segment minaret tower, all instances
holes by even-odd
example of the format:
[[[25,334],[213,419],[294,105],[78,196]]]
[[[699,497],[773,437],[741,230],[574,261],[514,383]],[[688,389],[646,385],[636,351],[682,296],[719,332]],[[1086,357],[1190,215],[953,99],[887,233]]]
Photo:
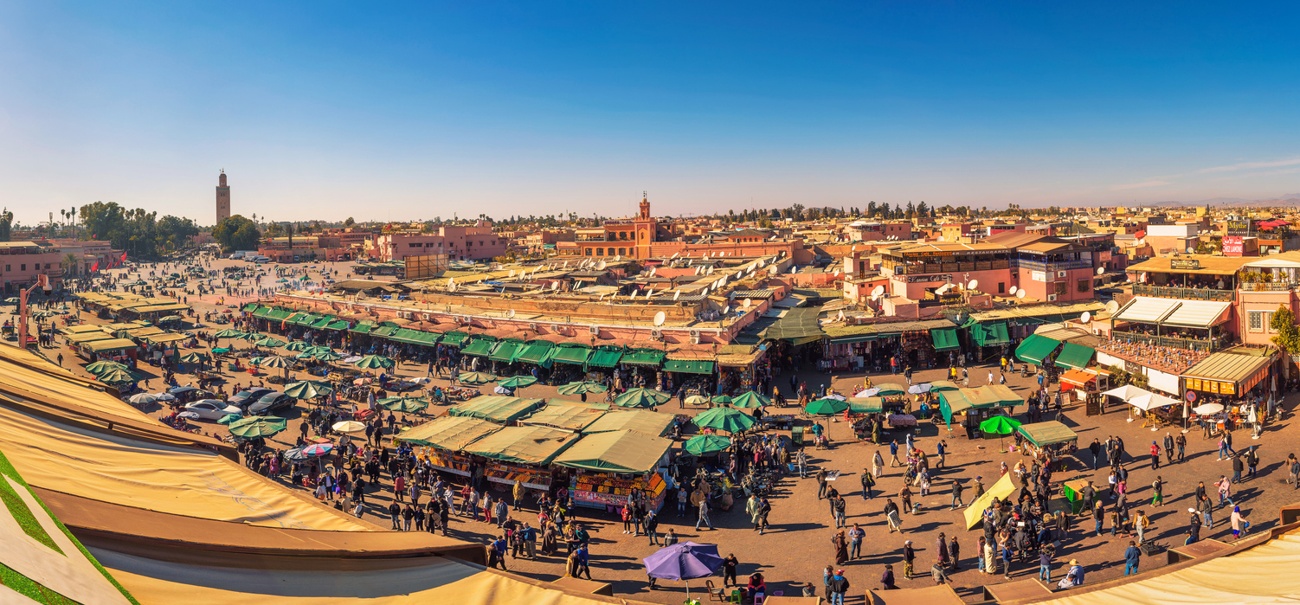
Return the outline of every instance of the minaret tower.
[[[219,175],[219,181],[216,190],[216,225],[220,223],[231,216],[231,206],[230,189],[227,183],[227,177],[223,168]]]

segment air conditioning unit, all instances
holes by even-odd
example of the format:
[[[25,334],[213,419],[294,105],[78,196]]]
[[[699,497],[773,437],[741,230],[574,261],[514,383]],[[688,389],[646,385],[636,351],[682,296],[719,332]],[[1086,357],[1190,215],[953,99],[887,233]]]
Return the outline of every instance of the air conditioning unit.
[[[422,316],[424,321],[431,321],[432,319],[432,314],[430,313],[423,313]]]
[[[663,334],[661,330],[657,329],[652,329],[651,336],[652,340],[661,341],[663,340]]]
[[[530,323],[529,325],[529,329],[534,332],[537,333],[539,332],[539,325],[536,323]]]
[[[1057,271],[1057,274],[1056,274],[1058,278],[1064,278],[1068,275],[1066,271]]]
[[[469,316],[460,316],[458,319],[461,324],[466,326],[471,325],[473,319]]]
[[[596,325],[591,325],[589,328],[590,335],[597,336],[600,334],[600,327]]]
[[[701,340],[701,336],[699,330],[690,330],[689,334],[691,339],[692,344],[700,344]]]
[[[406,319],[412,319],[412,313],[409,311],[400,311],[396,314],[401,318]]]
[[[1046,297],[1049,302],[1053,302],[1057,300],[1057,294],[1050,294]]]

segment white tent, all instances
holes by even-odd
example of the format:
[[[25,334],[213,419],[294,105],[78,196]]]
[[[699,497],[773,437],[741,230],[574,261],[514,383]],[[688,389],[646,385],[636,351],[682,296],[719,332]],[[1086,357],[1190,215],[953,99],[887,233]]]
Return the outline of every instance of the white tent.
[[[1118,398],[1127,402],[1139,397],[1144,397],[1154,394],[1141,388],[1130,385],[1124,385],[1101,393],[1102,395],[1113,396]]]
[[[1178,404],[1179,400],[1155,393],[1150,394],[1138,397],[1128,400],[1129,404],[1144,411],[1148,411],[1158,408]]]

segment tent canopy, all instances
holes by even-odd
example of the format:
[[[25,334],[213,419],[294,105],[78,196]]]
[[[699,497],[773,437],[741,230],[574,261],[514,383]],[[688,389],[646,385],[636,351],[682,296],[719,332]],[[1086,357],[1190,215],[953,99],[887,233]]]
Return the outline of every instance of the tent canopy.
[[[1043,366],[1044,360],[1051,356],[1056,349],[1060,345],[1060,341],[1036,334],[1031,334],[1016,348],[1015,353],[1016,357],[1025,362]]]
[[[604,415],[609,408],[608,404],[586,404],[575,402],[556,401],[552,400],[543,408],[527,418],[521,423],[536,426],[548,426],[576,432],[581,431]]]
[[[982,524],[983,514],[994,498],[1005,499],[1016,491],[1016,487],[1012,480],[1013,473],[1008,473],[1004,475],[982,495],[971,503],[963,512],[968,531]]]
[[[547,427],[519,426],[507,427],[476,441],[465,448],[466,452],[487,458],[506,462],[538,466],[547,466],[561,453],[578,441],[579,435],[566,431]]]
[[[930,333],[935,350],[940,352],[945,351],[955,350],[960,348],[956,328],[933,329]]]
[[[1090,364],[1095,353],[1093,348],[1069,342],[1066,342],[1063,346],[1061,351],[1056,358],[1056,365],[1077,370],[1087,367]]]
[[[625,430],[633,430],[647,435],[658,436],[666,435],[672,426],[674,419],[672,415],[642,410],[615,410],[603,415],[582,430],[589,434]]]
[[[642,474],[654,471],[672,444],[672,440],[628,430],[609,432],[587,435],[555,459],[557,465],[594,471],[627,474]]]
[[[1036,446],[1041,447],[1047,445],[1077,441],[1078,435],[1072,429],[1057,421],[1047,421],[1029,424],[1022,424],[1017,431]]]
[[[443,416],[426,423],[421,424],[404,431],[397,436],[397,440],[417,445],[429,446],[448,451],[460,451],[473,442],[501,429],[501,425],[485,420],[464,416]]]
[[[529,415],[543,406],[543,399],[528,399],[505,396],[482,396],[474,398],[462,405],[452,408],[449,413],[453,416],[467,416],[504,424],[516,421]]]

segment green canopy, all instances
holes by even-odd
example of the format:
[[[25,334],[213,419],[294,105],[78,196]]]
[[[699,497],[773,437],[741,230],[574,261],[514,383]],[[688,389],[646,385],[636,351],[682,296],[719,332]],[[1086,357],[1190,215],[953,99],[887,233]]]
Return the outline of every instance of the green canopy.
[[[652,389],[644,388],[633,388],[621,394],[614,399],[614,403],[619,407],[638,408],[653,408],[666,402],[671,399],[671,394]]]
[[[112,370],[120,370],[124,371],[128,370],[127,366],[118,362],[105,360],[89,363],[85,368],[89,373],[98,376],[103,374]]]
[[[945,351],[955,350],[960,348],[956,328],[941,328],[931,330],[930,333],[935,350],[940,352]]]
[[[884,399],[880,397],[862,397],[860,398],[854,397],[847,400],[850,413],[859,414],[881,413],[884,409]]]
[[[655,471],[672,444],[671,440],[634,431],[625,430],[586,435],[555,458],[554,463],[559,466],[609,473],[641,475]]]
[[[505,363],[512,363],[515,359],[517,355],[524,346],[524,342],[517,339],[506,339],[501,341],[492,352],[489,357],[490,360]]]
[[[896,395],[902,395],[907,393],[907,387],[897,383],[881,383],[873,385],[873,386],[878,389],[877,395],[881,396]]]
[[[723,405],[728,405],[732,403],[732,397],[725,395],[719,395],[715,396],[711,399],[712,403]]]
[[[324,349],[313,353],[312,357],[320,361],[330,362],[339,360],[343,358],[343,356],[328,349]]]
[[[837,414],[843,412],[849,408],[849,404],[845,401],[828,398],[824,398],[810,402],[804,409],[806,414],[828,416]]]
[[[243,418],[240,414],[230,413],[217,420],[217,423],[223,425],[228,425],[239,420]]]
[[[656,367],[661,365],[665,357],[665,352],[653,349],[630,349],[622,355],[619,361],[620,364],[627,365],[654,366]]]
[[[737,408],[756,408],[770,405],[770,399],[754,391],[746,391],[746,392],[732,398],[731,405]]]
[[[515,397],[491,395],[477,397],[451,409],[449,413],[453,416],[465,416],[487,420],[503,424],[507,424],[526,417],[542,407],[544,400],[535,398],[529,399]]]
[[[1010,343],[1006,321],[1000,321],[989,323],[976,323],[970,326],[971,339],[979,346],[984,347],[1001,345]]]
[[[317,381],[301,381],[285,385],[284,394],[290,397],[298,399],[315,399],[315,398],[329,395],[333,390],[331,386]]]
[[[226,347],[215,347],[210,350],[214,354],[223,354],[227,353],[231,350]]]
[[[395,364],[393,360],[387,357],[376,355],[367,355],[362,357],[354,363],[358,368],[367,369],[385,369],[392,368]]]
[[[296,352],[301,352],[307,350],[312,346],[302,341],[293,341],[288,343],[284,347],[285,351]]]
[[[1061,345],[1060,341],[1036,334],[1031,334],[1018,345],[1015,351],[1015,356],[1024,362],[1040,365]]]
[[[458,331],[452,331],[444,334],[440,340],[441,344],[455,348],[461,348],[469,336],[466,333]]]
[[[425,332],[406,328],[399,328],[388,336],[388,339],[395,342],[425,346],[431,346],[436,344],[440,336],[436,333]]]
[[[1022,425],[1016,430],[1034,445],[1040,447],[1047,445],[1077,441],[1078,435],[1069,427],[1058,421],[1046,421]]]
[[[290,367],[292,364],[286,358],[279,356],[268,356],[263,358],[259,364],[260,367],[282,369]]]
[[[685,442],[682,446],[682,450],[690,454],[697,456],[704,456],[724,451],[729,447],[731,443],[729,438],[724,437],[717,435],[696,435]]]
[[[119,368],[111,368],[97,375],[97,379],[101,382],[108,384],[120,384],[137,382],[138,378],[133,373],[125,369]]]
[[[225,330],[218,331],[215,335],[216,338],[243,338],[244,332],[234,329],[223,329]]]
[[[529,386],[533,384],[537,383],[537,379],[531,376],[525,375],[521,375],[519,376],[514,376],[500,380],[498,383],[499,386],[509,389],[515,389]]]
[[[464,372],[459,374],[457,380],[463,384],[476,385],[482,385],[493,381],[498,378],[490,373],[476,372]]]
[[[374,322],[368,320],[364,320],[359,322],[348,330],[349,332],[361,334],[369,334],[375,326]]]
[[[587,346],[579,345],[561,344],[552,349],[551,354],[551,361],[558,363],[573,365],[584,365],[587,361],[591,353],[591,349]]]
[[[706,428],[733,433],[746,430],[754,426],[755,420],[749,415],[733,408],[725,407],[720,407],[707,410],[693,418],[692,422],[701,428]]]
[[[713,374],[714,366],[714,362],[707,360],[666,360],[663,365],[664,370],[670,372],[709,375]]]
[[[528,342],[517,350],[515,356],[514,361],[547,367],[550,365],[550,353],[555,345],[548,341],[536,340]]]
[[[284,418],[261,416],[246,418],[233,422],[229,426],[230,433],[236,436],[249,439],[271,437],[287,429],[287,422]]]
[[[253,341],[257,341],[263,339],[265,336],[256,332],[247,332],[238,337],[239,338],[244,340]]]
[[[618,347],[606,347],[602,346],[592,351],[587,361],[587,366],[597,368],[612,368],[616,366],[623,355],[622,349]]]
[[[1068,342],[1066,342],[1063,346],[1061,351],[1056,358],[1056,365],[1074,369],[1084,369],[1090,364],[1095,353],[1093,348]]]
[[[423,398],[409,397],[391,397],[378,400],[378,404],[385,409],[392,411],[408,413],[414,413],[422,411],[429,407],[429,401]]]
[[[1009,435],[1015,432],[1021,426],[1020,422],[1007,416],[997,415],[989,418],[980,423],[979,427],[981,432],[988,434]]]
[[[461,351],[462,355],[481,356],[485,357],[490,355],[497,345],[497,340],[489,336],[476,336],[468,344],[464,346]]]
[[[941,391],[956,390],[960,388],[957,384],[950,381],[942,380],[931,382],[931,391]]]
[[[599,383],[588,381],[577,381],[562,385],[556,390],[563,395],[578,395],[586,393],[602,393],[607,391],[607,387]]]
[[[268,336],[255,341],[254,345],[266,347],[278,347],[283,346],[286,342]]]
[[[181,357],[180,360],[182,363],[195,364],[200,363],[208,359],[208,356],[202,353],[196,352],[191,352]]]

